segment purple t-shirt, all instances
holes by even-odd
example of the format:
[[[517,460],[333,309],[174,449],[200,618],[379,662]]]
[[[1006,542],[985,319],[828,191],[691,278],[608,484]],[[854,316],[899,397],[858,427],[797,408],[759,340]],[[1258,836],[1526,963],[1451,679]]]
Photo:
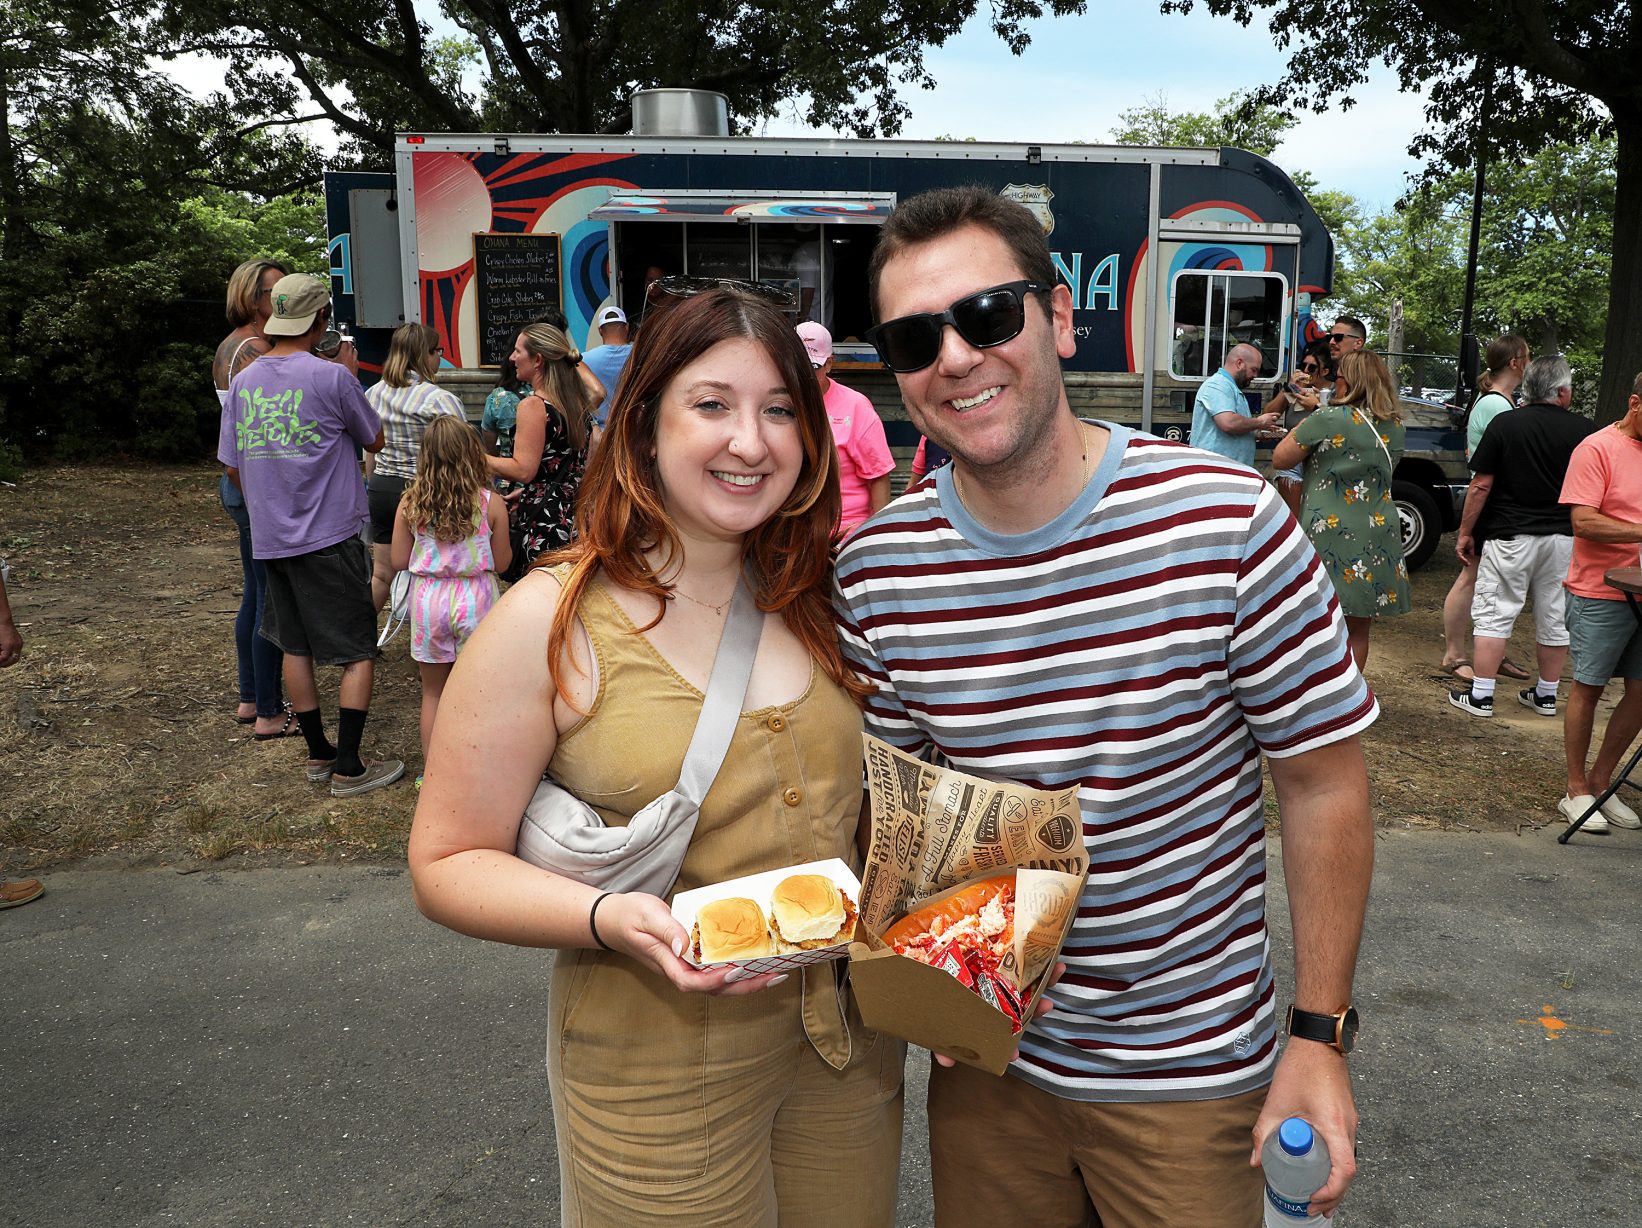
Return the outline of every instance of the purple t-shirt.
[[[253,556],[259,559],[291,557],[324,549],[357,534],[368,509],[356,448],[374,443],[382,427],[355,377],[345,367],[304,352],[286,356],[259,358],[232,379],[221,420],[218,461],[238,470],[251,522]]]

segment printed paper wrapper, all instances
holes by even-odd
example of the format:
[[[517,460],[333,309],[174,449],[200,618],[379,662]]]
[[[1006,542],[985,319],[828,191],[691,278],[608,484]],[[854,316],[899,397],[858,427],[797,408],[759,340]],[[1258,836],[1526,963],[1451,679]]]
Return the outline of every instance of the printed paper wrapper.
[[[872,829],[859,901],[864,941],[852,953],[852,981],[867,1024],[1000,1074],[1013,1050],[1016,1021],[968,992],[953,1000],[925,977],[925,966],[889,952],[878,936],[903,915],[975,879],[1016,871],[1016,944],[999,969],[1020,993],[1023,1019],[1030,1019],[1075,916],[1089,866],[1076,787],[1051,793],[932,766],[867,735],[864,740]],[[981,1011],[972,1018],[965,999],[972,997]]]
[[[688,934],[694,925],[697,913],[702,906],[715,900],[745,896],[758,903],[768,917],[770,897],[776,886],[788,876],[800,874],[821,874],[831,880],[859,905],[861,884],[845,862],[835,858],[755,874],[679,893],[671,904],[672,913]],[[682,957],[697,968],[738,968],[756,974],[787,972],[821,962],[847,957],[853,934],[847,933],[838,943],[828,947],[743,960],[696,964],[688,945]]]

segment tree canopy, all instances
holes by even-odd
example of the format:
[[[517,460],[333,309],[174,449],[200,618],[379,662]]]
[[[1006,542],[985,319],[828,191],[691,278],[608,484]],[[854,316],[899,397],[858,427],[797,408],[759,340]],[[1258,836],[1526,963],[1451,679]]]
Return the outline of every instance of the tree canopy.
[[[923,53],[954,35],[977,10],[977,0],[835,0],[825,5],[774,0],[442,0],[441,11],[466,33],[461,39],[437,38],[411,0],[382,4],[369,0],[171,0],[159,25],[167,53],[202,52],[226,59],[225,97],[239,114],[273,121],[326,118],[361,149],[387,150],[396,130],[624,133],[631,127],[630,96],[638,88],[664,86],[716,90],[729,96],[734,122],[745,132],[789,104],[802,104],[805,122],[867,136],[897,132],[908,111],[897,88],[933,85]],[[1024,22],[1046,14],[1082,13],[1084,0],[990,0],[992,29],[1017,54],[1028,43]]]
[[[1119,112],[1119,124],[1111,132],[1114,143],[1144,146],[1237,147],[1269,158],[1295,121],[1294,117],[1276,107],[1259,103],[1249,91],[1240,91],[1218,101],[1212,113],[1171,110],[1163,92],[1144,100],[1142,105]]]
[[[1276,47],[1295,50],[1284,79],[1256,93],[1261,102],[1320,110],[1355,105],[1352,93],[1377,61],[1390,65],[1405,87],[1424,87],[1428,128],[1415,139],[1410,152],[1428,159],[1428,181],[1473,164],[1478,154],[1515,161],[1529,159],[1556,142],[1576,144],[1607,134],[1615,139],[1613,242],[1598,415],[1611,418],[1623,413],[1632,377],[1642,368],[1642,331],[1626,327],[1628,308],[1642,296],[1642,75],[1634,70],[1642,48],[1642,21],[1631,0],[1503,0],[1484,4],[1453,0],[1365,0],[1346,6],[1331,0],[1161,0],[1162,12],[1191,12],[1199,2],[1211,13],[1231,16],[1245,26],[1264,13]]]

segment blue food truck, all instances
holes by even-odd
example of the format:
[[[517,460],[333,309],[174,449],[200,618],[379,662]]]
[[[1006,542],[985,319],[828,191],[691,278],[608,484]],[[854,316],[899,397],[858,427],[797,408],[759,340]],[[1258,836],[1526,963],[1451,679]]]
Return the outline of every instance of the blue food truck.
[[[1293,368],[1295,348],[1319,334],[1310,307],[1330,290],[1334,246],[1325,226],[1285,172],[1264,158],[1240,150],[729,136],[722,96],[685,91],[645,91],[636,98],[634,135],[401,134],[393,174],[327,174],[326,193],[337,314],[355,330],[366,370],[379,364],[393,326],[415,320],[439,329],[449,370],[441,379],[476,404],[518,329],[549,303],[563,310],[575,341],[594,345],[589,322],[608,303],[637,316],[650,278],[677,273],[774,281],[791,289],[802,316],[823,321],[836,339],[836,376],[874,399],[899,455],[917,443],[891,377],[862,338],[872,321],[865,272],[878,227],[898,200],[936,186],[980,183],[1019,201],[1037,215],[1053,250],[1056,275],[1071,291],[1078,352],[1064,364],[1074,410],[1184,438],[1196,385],[1216,370],[1229,344],[1251,341],[1265,353],[1268,381]]]

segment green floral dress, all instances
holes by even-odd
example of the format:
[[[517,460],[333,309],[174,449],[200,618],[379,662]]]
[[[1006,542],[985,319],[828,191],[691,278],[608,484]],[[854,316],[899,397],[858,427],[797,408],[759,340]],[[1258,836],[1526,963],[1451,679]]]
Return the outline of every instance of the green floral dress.
[[[1321,557],[1335,588],[1343,613],[1354,618],[1404,614],[1411,609],[1410,586],[1402,557],[1400,525],[1392,494],[1392,467],[1404,448],[1405,432],[1400,421],[1373,422],[1364,411],[1353,412],[1352,407],[1331,405],[1314,411],[1295,430],[1295,440],[1309,449],[1303,468],[1303,497],[1300,522]]]

